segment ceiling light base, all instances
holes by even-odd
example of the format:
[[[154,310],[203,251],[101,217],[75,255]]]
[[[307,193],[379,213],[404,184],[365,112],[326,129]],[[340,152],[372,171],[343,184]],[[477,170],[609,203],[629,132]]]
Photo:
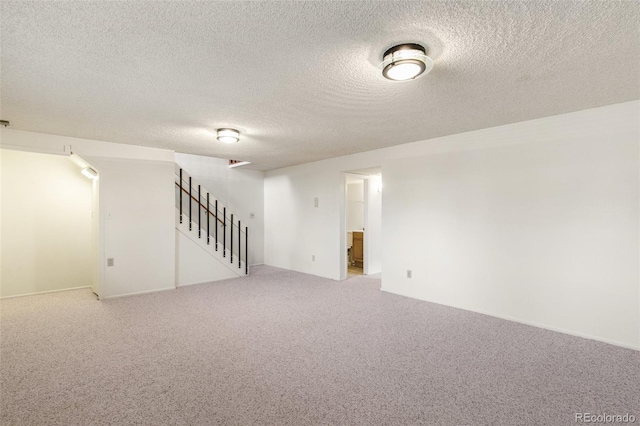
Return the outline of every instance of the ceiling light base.
[[[405,43],[390,48],[383,54],[383,61],[380,65],[384,77],[394,81],[403,81],[415,79],[419,76],[430,72],[433,67],[433,60],[426,55],[426,49],[421,45],[414,43]]]
[[[224,143],[228,144],[235,143],[239,141],[239,131],[235,129],[227,128],[221,128],[217,130],[217,140]]]

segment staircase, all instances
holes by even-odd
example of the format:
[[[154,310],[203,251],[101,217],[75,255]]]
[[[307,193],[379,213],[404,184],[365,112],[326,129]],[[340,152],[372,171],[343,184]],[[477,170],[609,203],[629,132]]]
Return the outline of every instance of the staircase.
[[[176,238],[177,263],[176,286],[189,285],[248,275],[248,227],[242,225],[241,220],[231,212],[205,188],[176,164],[175,168]]]

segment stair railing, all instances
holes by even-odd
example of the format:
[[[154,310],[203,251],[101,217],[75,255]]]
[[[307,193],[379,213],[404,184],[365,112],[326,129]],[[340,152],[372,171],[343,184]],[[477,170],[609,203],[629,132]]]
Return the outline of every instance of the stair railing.
[[[176,164],[175,182],[179,215],[179,222],[182,223],[185,215],[183,198],[187,197],[188,205],[189,232],[193,229],[194,224],[198,226],[198,238],[201,238],[205,232],[207,245],[210,245],[212,238],[216,252],[221,244],[223,258],[227,258],[227,251],[229,255],[229,263],[233,265],[237,261],[238,269],[242,269],[242,261],[244,260],[245,274],[249,274],[248,247],[248,227],[242,228],[241,220],[234,221],[234,214],[227,215],[227,208],[205,188],[197,183],[197,193],[194,193],[196,189],[192,177]],[[197,218],[193,216],[193,206],[194,201],[198,205]],[[219,240],[219,227],[222,234],[222,241]],[[211,230],[211,220],[214,224],[213,234]],[[227,228],[229,228],[229,239],[227,239]],[[202,220],[203,209],[206,219]],[[234,237],[234,227],[237,231]],[[237,246],[233,245],[236,239]],[[202,192],[207,193],[204,197]],[[234,258],[234,249],[236,254]],[[244,259],[242,255],[244,250]]]

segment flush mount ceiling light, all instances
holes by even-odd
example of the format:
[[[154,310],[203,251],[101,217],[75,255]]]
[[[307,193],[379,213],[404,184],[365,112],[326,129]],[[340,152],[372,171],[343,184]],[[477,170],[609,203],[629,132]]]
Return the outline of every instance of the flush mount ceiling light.
[[[228,128],[222,128],[217,130],[217,140],[224,143],[228,144],[235,143],[239,141],[239,131],[234,129]]]
[[[396,81],[403,81],[413,79],[420,75],[430,72],[433,67],[433,61],[430,57],[426,56],[426,51],[424,47],[418,44],[412,43],[408,43],[395,46],[387,50],[383,56],[383,61],[381,65],[382,73],[385,78]]]

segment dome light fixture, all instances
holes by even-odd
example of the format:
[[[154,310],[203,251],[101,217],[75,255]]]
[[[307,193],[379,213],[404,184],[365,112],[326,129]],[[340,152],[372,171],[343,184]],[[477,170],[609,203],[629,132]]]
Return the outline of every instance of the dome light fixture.
[[[229,144],[235,143],[239,141],[239,131],[234,129],[228,128],[222,128],[217,130],[217,140],[224,143]]]
[[[381,65],[383,76],[388,79],[396,81],[402,81],[414,79],[420,75],[430,72],[433,67],[433,60],[426,55],[426,51],[424,47],[418,44],[412,43],[406,43],[392,47],[385,52],[383,56],[383,61]]]

